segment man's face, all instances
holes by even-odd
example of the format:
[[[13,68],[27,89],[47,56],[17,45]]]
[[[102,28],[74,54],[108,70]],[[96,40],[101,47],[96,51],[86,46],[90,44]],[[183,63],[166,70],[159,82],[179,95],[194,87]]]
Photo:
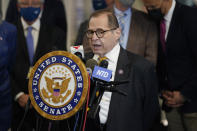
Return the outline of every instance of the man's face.
[[[162,2],[162,0],[143,0],[144,4],[147,9],[148,10],[152,10],[156,9],[161,8]]]
[[[131,7],[135,1],[136,0],[120,0],[118,1],[126,7]]]
[[[39,8],[40,6],[41,10],[43,8],[43,4],[42,4],[41,0],[19,0],[18,3],[18,8],[20,12],[20,8],[26,8],[30,7]]]
[[[167,10],[166,6],[163,6],[167,3],[169,2],[163,2],[163,0],[143,0],[145,6],[147,10],[149,15],[156,21],[158,22],[162,20],[166,12],[166,8]]]
[[[102,57],[107,53],[112,50],[115,45],[116,45],[118,40],[120,37],[120,29],[118,28],[110,28],[108,25],[108,19],[106,14],[102,14],[102,15],[95,17],[93,17],[90,19],[89,26],[88,30],[91,31],[102,30],[107,32],[104,32],[103,36],[99,38],[94,31],[92,38],[89,38],[89,43],[91,48],[95,55],[96,54],[97,54]],[[107,31],[108,30],[110,31]]]

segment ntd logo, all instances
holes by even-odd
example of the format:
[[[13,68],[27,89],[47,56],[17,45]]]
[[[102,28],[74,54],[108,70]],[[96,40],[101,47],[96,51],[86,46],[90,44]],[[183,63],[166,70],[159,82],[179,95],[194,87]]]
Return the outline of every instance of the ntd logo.
[[[109,74],[109,73],[102,70],[97,70],[96,75],[107,78]]]
[[[100,66],[95,66],[94,69],[92,76],[95,78],[99,78],[98,79],[106,81],[110,81],[112,75],[112,71],[110,70],[105,69],[107,68],[98,67]]]

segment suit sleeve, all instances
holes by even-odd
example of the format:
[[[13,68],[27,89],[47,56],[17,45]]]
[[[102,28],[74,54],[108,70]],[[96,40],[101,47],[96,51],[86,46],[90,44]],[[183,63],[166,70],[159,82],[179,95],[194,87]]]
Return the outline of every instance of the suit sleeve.
[[[144,115],[144,131],[147,130],[149,130],[152,126],[156,116],[159,112],[159,108],[158,95],[158,85],[157,81],[156,74],[154,66],[149,66],[151,67],[147,68],[146,69],[144,72],[144,77],[145,85],[144,94],[144,103],[143,107]]]
[[[158,40],[158,33],[157,28],[155,23],[151,21],[149,25],[149,26],[146,37],[146,46],[144,57],[148,60],[152,62],[156,65],[157,58],[157,54]]]
[[[17,34],[16,27],[13,27],[10,31],[8,35],[9,50],[8,48],[9,52],[8,56],[9,54],[8,59],[8,66],[9,72],[12,72],[13,70],[13,64],[15,63],[16,51],[16,44]]]

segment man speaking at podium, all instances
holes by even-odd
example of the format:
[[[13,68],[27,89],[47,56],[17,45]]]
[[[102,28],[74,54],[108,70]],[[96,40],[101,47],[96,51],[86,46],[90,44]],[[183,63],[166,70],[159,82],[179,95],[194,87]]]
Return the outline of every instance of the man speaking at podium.
[[[115,92],[109,92],[105,91],[100,102],[100,108],[98,112],[98,117],[93,120],[88,118],[86,125],[86,130],[91,131],[95,130],[102,131],[148,131],[151,127],[158,110],[157,87],[157,82],[154,67],[150,62],[139,56],[131,53],[125,50],[121,47],[119,43],[119,39],[121,35],[121,31],[118,24],[117,20],[114,14],[106,10],[99,10],[94,13],[90,16],[88,29],[86,33],[87,37],[89,40],[90,46],[94,54],[98,55],[101,57],[106,57],[108,62],[108,69],[112,71],[111,81],[129,81],[129,83],[123,84],[116,87],[119,90],[126,93],[126,96]]]
[[[20,14],[20,18],[15,23],[17,27],[18,33],[17,31],[18,42],[16,56],[16,62],[14,66],[14,74],[12,77],[12,82],[13,96],[14,102],[13,107],[12,130],[15,131],[17,127],[21,126],[21,130],[27,131],[31,131],[35,126],[35,114],[32,113],[32,109],[29,109],[27,115],[25,119],[21,125],[19,124],[24,116],[25,108],[28,102],[29,95],[28,94],[28,73],[30,72],[31,68],[40,57],[49,52],[55,50],[65,50],[66,48],[65,39],[66,37],[63,31],[56,27],[52,27],[47,25],[47,23],[41,23],[40,20],[41,13],[43,9],[44,0],[17,0],[17,4],[18,10]]]

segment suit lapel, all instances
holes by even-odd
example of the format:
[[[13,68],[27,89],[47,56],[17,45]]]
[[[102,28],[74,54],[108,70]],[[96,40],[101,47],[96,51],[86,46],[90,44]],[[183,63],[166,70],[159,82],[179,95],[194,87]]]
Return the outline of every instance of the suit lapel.
[[[169,39],[170,41],[171,39],[171,38],[175,32],[176,25],[177,21],[179,24],[180,21],[176,18],[179,18],[179,13],[180,15],[179,10],[181,5],[177,2],[176,3],[176,4],[173,14],[170,25],[168,35],[167,33],[166,46],[168,46]]]
[[[118,63],[116,68],[115,79],[113,80],[118,81],[122,81],[127,79],[129,74],[128,73],[128,67],[130,59],[129,61],[127,55],[127,54],[125,50],[121,47],[119,56]]]
[[[118,63],[116,69],[115,77],[114,81],[123,81],[128,80],[129,77],[130,79],[129,75],[131,75],[130,66],[131,68],[131,62],[132,60],[128,58],[127,53],[121,46],[120,55],[119,53]],[[116,93],[112,93],[112,95],[109,109],[107,125],[111,125],[108,123],[110,123],[114,114],[114,112],[118,113],[116,111],[117,109],[113,107],[117,107],[117,105],[119,102],[120,98],[120,94]],[[120,90],[125,92],[126,94],[126,87],[121,85],[116,87],[116,88]]]
[[[30,62],[29,61],[29,57],[27,45],[26,40],[24,33],[24,32],[21,21],[19,18],[17,23],[19,24],[17,24],[18,28],[17,26],[18,34],[19,38],[18,36],[18,42],[19,48],[22,48],[23,54],[24,58],[25,56],[26,61]]]
[[[45,27],[42,23],[40,26],[40,30],[38,40],[36,51],[34,55],[34,63],[42,56],[40,55],[45,55],[43,53],[47,51],[45,50],[48,50],[50,46],[50,44],[48,40],[49,39],[51,38],[47,38],[48,34],[47,30],[46,29],[46,25]]]

